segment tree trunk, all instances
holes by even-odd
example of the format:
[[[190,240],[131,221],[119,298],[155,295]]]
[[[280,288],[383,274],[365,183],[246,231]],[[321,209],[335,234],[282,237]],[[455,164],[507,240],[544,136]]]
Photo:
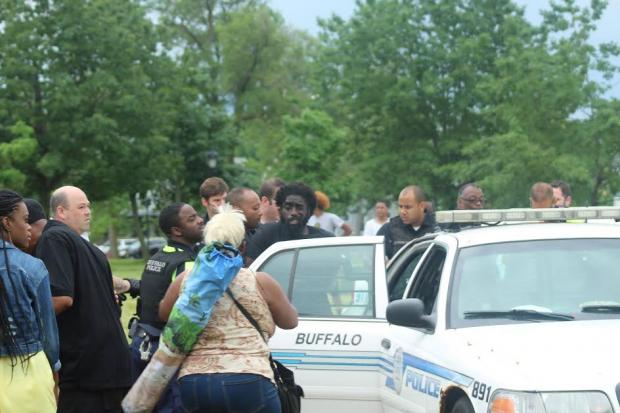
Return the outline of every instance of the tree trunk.
[[[113,258],[118,258],[118,236],[114,219],[111,219],[108,228],[108,237],[110,244],[110,257]]]
[[[599,172],[596,177],[594,185],[591,193],[590,200],[590,206],[594,206],[598,205],[598,197],[599,191],[604,181],[604,179],[601,174],[600,172]]]
[[[140,245],[141,253],[143,258],[148,258],[148,246],[145,240],[144,231],[143,233],[142,224],[140,218],[136,199],[135,195],[130,192],[129,195],[131,205],[132,213],[132,218],[134,225],[134,230],[139,241]]]

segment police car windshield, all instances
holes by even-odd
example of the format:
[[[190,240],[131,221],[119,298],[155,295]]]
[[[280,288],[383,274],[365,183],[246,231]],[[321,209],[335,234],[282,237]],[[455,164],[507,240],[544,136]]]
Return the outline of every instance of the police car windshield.
[[[620,263],[620,239],[559,239],[551,240],[500,243],[463,248],[458,255],[451,288],[449,326],[454,327],[567,319],[620,318],[620,273],[617,269]]]

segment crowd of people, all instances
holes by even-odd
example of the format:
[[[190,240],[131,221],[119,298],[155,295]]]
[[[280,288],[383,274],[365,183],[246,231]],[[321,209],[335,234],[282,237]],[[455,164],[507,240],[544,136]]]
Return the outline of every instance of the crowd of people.
[[[243,187],[230,189],[222,178],[210,177],[202,183],[199,192],[205,212],[203,216],[188,203],[176,202],[162,208],[159,215],[159,226],[168,243],[147,260],[140,280],[114,277],[106,256],[82,235],[89,230],[91,215],[89,198],[79,187],[65,186],[53,191],[49,201],[50,220],[37,200],[23,198],[12,190],[0,190],[0,235],[2,239],[0,259],[0,383],[6,391],[0,392],[0,412],[121,412],[121,400],[148,364],[159,345],[159,339],[184,280],[190,274],[199,250],[207,243],[223,239],[242,254],[244,265],[230,285],[229,292],[217,301],[210,320],[194,348],[156,406],[156,412],[279,412],[279,404],[268,360],[269,352],[266,342],[276,326],[287,329],[297,326],[297,313],[278,283],[267,274],[251,272],[247,268],[262,252],[278,241],[334,236],[335,231],[344,236],[352,235],[351,226],[330,211],[330,197],[300,182],[286,183],[277,178],[265,181],[258,191]],[[389,201],[379,200],[374,205],[374,218],[366,222],[362,235],[383,235],[387,259],[391,257],[410,240],[437,231],[432,204],[422,188],[413,185],[403,188],[398,197],[399,215],[389,218]],[[530,199],[532,208],[569,207],[572,201],[570,187],[561,180],[549,184],[540,182],[532,185]],[[474,183],[467,183],[458,190],[456,209],[483,209],[485,204],[484,191]],[[127,339],[121,323],[119,293],[138,297],[137,313],[130,326],[131,344]],[[225,204],[231,205],[234,211],[221,212]],[[459,230],[449,226],[443,230]]]

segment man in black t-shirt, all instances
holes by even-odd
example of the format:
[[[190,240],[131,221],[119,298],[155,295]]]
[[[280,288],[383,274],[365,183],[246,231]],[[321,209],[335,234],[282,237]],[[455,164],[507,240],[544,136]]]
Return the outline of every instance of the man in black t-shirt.
[[[114,295],[111,270],[106,257],[96,246],[80,236],[90,228],[90,204],[84,192],[75,187],[67,186],[55,190],[50,199],[50,211],[52,218],[45,227],[36,248],[36,256],[44,262],[49,272],[54,309],[57,315],[60,343],[60,357],[62,364],[60,372],[60,394],[58,404],[58,413],[88,412],[122,413],[120,404],[131,382],[131,371],[128,344],[120,320],[120,310]]]
[[[316,206],[316,199],[313,189],[302,183],[290,183],[279,189],[276,195],[276,203],[280,210],[280,222],[263,224],[247,242],[246,262],[252,262],[265,250],[274,243],[281,241],[335,236],[330,232],[306,225]]]

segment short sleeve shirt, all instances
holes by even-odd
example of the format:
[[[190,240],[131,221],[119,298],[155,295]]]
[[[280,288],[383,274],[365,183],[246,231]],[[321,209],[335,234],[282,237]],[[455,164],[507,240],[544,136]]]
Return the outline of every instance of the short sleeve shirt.
[[[343,225],[344,221],[338,216],[332,213],[327,212],[323,212],[320,216],[312,215],[308,222],[309,226],[321,229],[333,233],[339,228]]]
[[[120,309],[116,303],[113,290],[111,269],[105,255],[95,246],[80,236],[63,223],[51,219],[47,224],[36,247],[36,254],[45,264],[49,272],[52,296],[68,296],[73,298],[73,305],[57,316],[58,329],[60,340],[60,358],[62,365],[60,372],[60,383],[61,389],[77,388],[87,390],[95,390],[127,387],[131,385],[130,357],[126,338],[120,320]]]
[[[363,234],[363,235],[368,236],[372,236],[377,235],[378,230],[385,224],[379,223],[374,219],[371,219],[365,223]]]

